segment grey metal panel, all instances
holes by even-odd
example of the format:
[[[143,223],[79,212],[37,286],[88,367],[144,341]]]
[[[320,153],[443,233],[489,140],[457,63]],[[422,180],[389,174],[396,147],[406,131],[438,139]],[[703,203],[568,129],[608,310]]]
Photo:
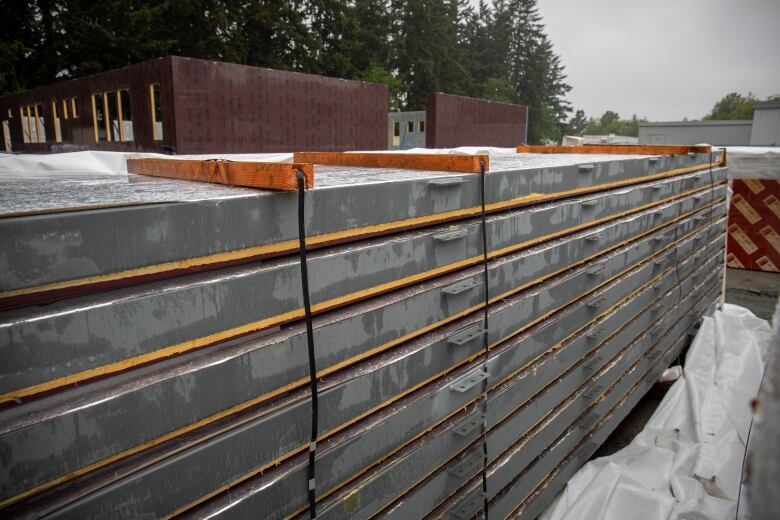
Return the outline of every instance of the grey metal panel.
[[[176,479],[163,478],[161,482],[152,483],[151,479],[157,481],[167,471],[174,470],[177,476],[186,475],[198,482],[192,487],[209,486],[209,490],[219,485],[214,479],[220,479],[220,469],[226,462],[230,465],[243,465],[250,464],[249,468],[261,462],[247,459],[237,460],[231,456],[225,460],[225,449],[221,442],[236,442],[243,435],[249,442],[262,444],[251,449],[252,456],[259,456],[270,448],[281,453],[304,443],[306,424],[308,424],[308,402],[306,401],[292,407],[279,410],[277,406],[272,407],[273,414],[262,417],[239,428],[231,430],[229,434],[218,437],[189,452],[191,454],[197,454],[201,461],[208,452],[203,450],[212,450],[218,459],[205,464],[201,468],[207,472],[195,480],[194,475],[195,468],[193,460],[189,459],[186,453],[169,459],[162,467],[158,466],[145,470],[133,477],[133,485],[151,485],[161,493],[156,496],[163,497],[167,495],[162,491],[167,485],[176,483]],[[322,391],[323,406],[327,406],[328,399],[335,399],[334,403],[342,402],[345,389],[349,388],[353,397],[349,399],[352,404],[351,408],[343,408],[339,411],[334,409],[333,417],[328,418],[329,422],[323,425],[323,430],[329,429],[331,421],[334,426],[342,421],[339,417],[353,417],[361,412],[353,406],[359,403],[354,400],[354,396],[361,395],[362,400],[366,404],[360,404],[360,408],[377,398],[380,402],[390,396],[380,387],[373,387],[376,391],[369,392],[360,390],[361,381],[365,381],[371,385],[370,381],[381,380],[386,387],[388,383],[387,378],[378,377],[378,368],[372,368],[373,372],[366,373],[365,378],[358,372],[353,372],[354,376],[344,376],[346,386],[342,385]],[[449,356],[454,355],[448,352],[442,346],[437,352],[444,352],[438,355],[440,359],[443,354],[446,361],[439,359],[429,359],[422,362],[413,362],[415,352],[421,352],[421,346],[418,341],[418,345],[414,345],[394,354],[394,361],[392,370],[405,374],[404,385],[412,385],[416,372],[435,371],[435,367],[443,363],[444,366],[452,365],[453,361]],[[104,507],[110,507],[107,498],[110,494],[116,496],[119,501],[127,501],[126,488],[121,493],[122,482],[114,486],[110,486],[92,497],[93,500],[103,501]],[[303,424],[296,425],[296,421],[281,421],[294,410],[300,410]],[[613,283],[610,290],[621,294],[631,286],[625,278],[620,286]],[[443,330],[437,334],[435,338],[445,337],[448,332],[459,330],[459,325],[454,325],[447,330]],[[654,264],[647,264],[643,271],[650,275],[655,267]],[[583,317],[593,314],[593,309],[586,307],[582,312]],[[174,464],[174,460],[180,460],[185,466],[176,470],[178,463]],[[272,432],[278,432],[281,436],[273,440],[268,436],[278,435]],[[407,371],[401,370],[405,363],[412,369]],[[510,303],[504,303],[503,308],[507,310],[511,308]],[[527,359],[528,354],[524,353],[520,359]],[[694,241],[690,239],[685,242],[692,245]],[[148,501],[144,507],[152,507]],[[122,485],[131,485],[127,481]],[[173,507],[170,503],[164,507]],[[294,435],[295,430],[300,433]],[[514,301],[523,301],[516,298]],[[460,352],[457,356],[464,355]],[[191,491],[197,492],[195,488]],[[263,437],[258,437],[258,433]],[[296,436],[299,440],[294,440]],[[212,480],[212,484],[207,483]],[[242,422],[249,419],[245,418]]]
[[[245,418],[234,428],[185,452],[170,457],[164,465],[156,466],[101,490],[85,501],[82,507],[94,506],[94,502],[100,502],[98,509],[120,507],[130,513],[135,502],[133,496],[149,496],[151,489],[155,489],[159,498],[146,499],[143,507],[152,508],[156,515],[164,515],[221,487],[306,444],[310,404],[303,390],[259,409],[250,423]],[[346,374],[335,375],[320,388],[321,432],[328,432],[404,394],[407,390],[449,371],[468,360],[482,349],[482,342],[472,341],[454,347],[447,344],[454,335],[470,325],[479,322],[480,317],[472,317],[448,325],[405,346],[382,355],[352,369]],[[552,289],[557,286],[551,281],[533,290],[530,296],[522,293],[497,305],[491,312],[491,331],[496,339],[504,338],[539,314],[544,314],[572,299],[569,293],[556,297]],[[659,268],[653,261],[634,269],[618,283],[613,281],[599,296],[606,305],[651,279]],[[605,276],[634,264],[632,256],[617,252],[610,255],[616,265],[624,266],[616,269],[607,262],[603,263]],[[578,276],[564,276],[564,287],[579,287],[592,277],[584,266],[576,272]],[[693,247],[694,239],[690,237],[675,249],[661,255],[674,256]],[[185,475],[189,484],[185,490],[174,475]],[[584,316],[596,314],[594,308],[586,306]],[[81,446],[73,454],[80,454],[88,448]],[[176,491],[164,492],[168,486],[176,486]],[[522,353],[524,359],[531,360],[530,353]],[[88,515],[87,510],[80,510],[79,516]],[[264,442],[258,445],[260,431]]]
[[[694,287],[694,281],[687,280],[656,301],[668,311],[660,317],[652,309],[652,303],[634,317],[628,324],[619,325],[618,332],[613,332],[608,320],[592,326],[588,331],[556,355],[569,358],[563,362],[576,363],[586,350],[576,344],[587,345],[587,335],[597,329],[603,329],[603,334],[609,337],[584,363],[580,364],[580,382],[587,381],[589,376],[595,373],[624,346],[632,342],[637,342],[631,349],[645,352],[662,337],[676,337],[675,328],[683,326],[680,322],[676,302],[685,308],[693,304],[692,296],[684,292]],[[511,468],[522,468],[533,460],[551,438],[557,437],[570,423],[570,418],[554,414],[541,422],[530,424],[536,432],[544,432],[529,439],[530,434],[524,435],[518,424],[511,422],[491,431],[488,437],[488,458],[491,463],[488,482],[488,495],[493,497],[504,485],[497,486],[507,462],[492,462],[501,455],[501,459],[512,458]],[[450,496],[455,499],[470,495],[471,489],[464,492],[457,490],[480,472],[481,466],[455,478],[446,471],[440,471],[431,476],[386,512],[382,517],[395,518],[407,518],[411,515],[428,512]],[[456,465],[482,447],[476,441],[472,447],[460,455],[446,466]],[[599,395],[595,382],[587,389]],[[512,446],[512,453],[503,453]],[[708,265],[709,270],[718,265]]]
[[[414,436],[415,432],[424,432],[439,420],[447,415],[447,410],[457,410],[479,395],[477,387],[463,396],[445,391],[446,401],[439,400],[436,406],[421,408],[419,418],[414,420],[414,428],[410,428],[408,422],[399,428],[399,433],[393,433],[386,424],[381,429],[378,422],[367,426],[358,438],[348,441],[342,437],[332,449],[323,445],[318,464],[319,469],[318,480],[323,489],[329,489],[345,478],[343,473],[330,473],[333,467],[342,472],[353,457],[359,457],[360,464],[350,471],[356,471],[369,460],[381,459],[386,447],[399,446]],[[553,344],[563,339],[572,330],[589,321],[594,314],[594,309],[581,302],[573,310],[566,312],[565,316],[553,315],[550,320],[531,329],[514,340],[504,344],[491,357],[491,381],[497,382],[526,364]],[[304,482],[304,461],[296,462],[298,473],[280,471],[281,475],[276,477],[273,472],[260,482],[237,488],[232,488],[227,499],[229,503],[215,504],[212,508],[222,514],[234,514],[238,517],[250,510],[271,516],[277,514],[265,508],[281,505],[288,508],[306,499],[303,495],[291,496],[287,493],[286,479]],[[611,285],[593,297],[606,297],[605,305],[610,306],[610,292],[625,290],[629,292],[632,285],[624,279]],[[475,372],[481,370],[479,364],[472,362],[470,371]],[[406,408],[404,415],[411,420],[412,412]],[[565,327],[555,327],[557,320]],[[451,402],[456,396],[460,401]],[[457,377],[463,377],[462,371]]]
[[[659,356],[660,360],[653,365],[625,396],[579,443],[558,466],[551,469],[549,461],[544,468],[535,468],[537,475],[541,475],[542,482],[526,496],[525,500],[517,506],[517,497],[513,500],[508,500],[516,489],[508,489],[503,497],[504,501],[496,513],[511,509],[506,518],[536,518],[555,497],[566,482],[606,439],[647,391],[651,388],[662,372],[687,344],[688,340],[684,337]],[[691,314],[700,316],[703,305]],[[719,291],[715,289],[710,294],[711,298]]]
[[[19,467],[31,468],[26,452],[43,461],[41,470],[31,472],[40,475],[68,472],[207,417],[209,409],[214,414],[305,376],[305,348],[299,326],[282,333],[263,338],[248,345],[238,344],[227,358],[203,355],[170,362],[167,377],[161,367],[150,367],[128,377],[119,376],[93,385],[19,407],[6,415],[1,425],[5,431],[0,440],[0,446],[15,447]],[[683,238],[703,224],[724,214],[724,204],[718,204],[716,213],[700,212],[674,226],[599,259],[600,272],[591,275],[588,266],[559,276],[538,289],[527,291],[523,297],[527,303],[505,328],[501,322],[506,312],[497,313],[491,337],[498,340],[519,323],[530,323],[538,312],[548,312],[554,302],[565,302],[612,278],[637,261],[659,252],[660,236]],[[519,285],[531,269],[535,276],[557,271],[559,266],[584,255],[591,245],[578,234],[495,261],[491,273],[491,292]],[[326,353],[328,346],[343,348],[343,337],[372,337],[377,333],[373,328],[365,329],[366,323],[382,322],[384,328],[393,326],[392,314],[357,320],[365,310],[361,306],[351,322],[338,313],[333,319],[323,320],[320,339],[332,338],[317,344]],[[624,230],[648,230],[658,217],[656,211],[677,214],[684,200],[666,207],[596,228],[606,246],[623,243],[628,237]],[[449,304],[451,296],[442,296],[441,287],[452,287],[453,278],[445,279],[400,294],[389,299],[391,306],[401,306],[397,312],[409,317],[410,297],[433,293],[437,298],[422,300],[423,304],[444,300]],[[8,462],[8,477],[23,486],[25,480],[16,469],[17,463]],[[463,271],[460,280],[479,280],[478,269]],[[143,421],[144,428],[125,428],[138,421]],[[57,432],[57,444],[49,441],[52,432]],[[86,427],[91,432],[88,439],[82,436]],[[237,384],[227,386],[220,382],[227,380]],[[261,369],[264,377],[255,376]]]
[[[641,397],[652,385],[657,380],[661,373],[679,354],[688,342],[683,340],[676,344],[662,356],[661,360],[637,386],[638,397],[633,397],[622,404],[618,420],[610,421],[597,430],[593,432],[589,438],[579,446],[575,453],[570,453],[533,491],[524,502],[513,511],[509,518],[521,518],[532,519],[537,517],[555,497],[579,468],[588,460],[598,446],[603,443]],[[711,298],[715,299],[719,291],[717,289],[710,293]],[[693,335],[697,325],[690,329],[689,335]],[[700,305],[698,312],[703,312]]]
[[[778,146],[780,143],[780,103],[773,102],[767,103],[757,103],[753,106],[755,108],[749,145],[770,146]]]
[[[207,198],[200,202],[165,203],[0,219],[0,290],[7,291],[27,289],[53,283],[80,280],[79,284],[91,283],[87,277],[110,275],[118,279],[142,275],[130,270],[173,262],[187,262],[163,267],[162,271],[217,262],[222,258],[202,258],[227,252],[236,253],[235,258],[250,258],[266,251],[292,252],[296,247],[296,194],[257,191],[253,196],[230,198]],[[317,171],[323,187],[307,192],[307,231],[312,242],[328,234],[376,225],[389,225],[390,229],[402,229],[416,224],[400,222],[421,217],[431,222],[455,216],[451,212],[470,208],[474,214],[479,204],[478,176],[406,171],[372,171],[367,169],[327,167]],[[616,161],[615,156],[536,156],[520,154],[514,156],[493,158],[485,195],[489,204],[527,197],[516,203],[530,203],[537,194],[552,194],[574,190],[596,190],[603,184],[625,181],[680,168],[700,166],[709,161],[709,154],[647,158],[622,158]],[[18,182],[4,183],[3,214],[18,212],[12,204]],[[429,182],[445,177],[464,181],[445,188]],[[577,166],[584,163],[593,165],[592,169],[581,171]],[[112,186],[108,191],[107,204],[111,203]],[[94,203],[80,200],[77,207]],[[54,229],[58,240],[50,240]],[[127,184],[133,186],[132,177],[127,177]],[[89,189],[98,191],[99,183]],[[66,197],[59,196],[61,206]]]
[[[39,483],[90,464],[133,445],[129,439],[138,439],[136,431],[123,427],[132,417],[125,414],[122,421],[117,421],[116,410],[132,410],[138,419],[149,420],[149,425],[140,432],[145,435],[158,430],[160,421],[163,427],[180,417],[186,405],[169,407],[171,396],[181,392],[182,388],[204,387],[200,398],[188,402],[200,405],[211,400],[207,379],[219,380],[207,371],[191,381],[172,381],[170,385],[158,387],[154,393],[128,395],[124,399],[95,396],[96,406],[88,407],[79,402],[69,403],[72,408],[71,414],[50,416],[46,421],[23,425],[17,424],[3,436],[0,445],[13,446],[18,457],[7,465],[6,482],[14,482],[21,490],[36,483],[23,477],[16,468],[25,468],[26,475],[33,475]],[[538,315],[545,314],[619,274],[638,261],[662,250],[660,246],[678,235],[676,230],[674,234],[666,232],[646,238],[635,244],[617,250],[599,261],[600,272],[592,274],[587,264],[569,274],[563,274],[535,288],[498,304],[491,312],[491,342],[505,339],[519,327],[530,324]],[[285,425],[274,411],[286,403],[296,403],[306,417],[308,404],[305,392],[287,396],[280,402],[271,402],[256,412],[257,416],[268,415],[264,420],[275,426],[268,426],[269,431],[284,431]],[[303,432],[288,427],[287,441],[273,441],[280,451],[268,456],[269,460],[299,446],[304,440],[292,442],[291,431],[299,431],[295,438],[302,439]],[[478,321],[478,317],[462,319],[442,329],[438,337],[454,334]],[[683,241],[674,254],[683,254],[695,247],[697,234]],[[337,425],[339,414],[327,416],[334,421],[331,426],[324,420],[321,425],[323,433]],[[59,441],[55,446],[48,442],[52,432],[56,430]],[[689,218],[689,227],[708,220]],[[216,365],[227,376],[231,366]],[[340,380],[335,376],[327,387],[332,389]],[[81,435],[86,427],[91,433],[88,439]],[[378,376],[369,372],[362,379]],[[341,393],[330,397],[339,401]],[[45,461],[39,467],[33,460]],[[363,373],[358,365],[354,373]],[[726,226],[721,218],[719,227]],[[449,366],[454,360],[438,367]],[[323,389],[326,400],[329,394]],[[515,284],[510,278],[506,283]],[[625,281],[623,287],[631,287]]]
[[[165,349],[178,352],[297,318],[302,314],[298,260],[284,259],[257,263],[248,267],[235,267],[158,283],[77,298],[39,308],[26,308],[0,313],[0,348],[7,370],[0,380],[0,394],[17,392],[25,388]],[[313,254],[309,260],[312,304],[323,308],[377,291],[404,278],[413,280],[480,261],[481,229],[478,221],[470,220],[455,226],[442,226],[330,249]],[[585,199],[573,199],[493,216],[487,221],[490,251],[516,247],[544,236],[571,230],[664,200],[682,192],[701,189],[700,194],[678,210],[683,212],[723,196],[724,187],[706,188],[711,180],[718,182],[726,173],[720,168],[710,175],[703,173],[596,194]]]
[[[738,120],[736,121],[712,121],[640,123],[638,136],[639,144],[664,145],[678,145],[707,143],[715,146],[736,145],[746,145],[751,144],[751,130],[753,122],[749,120]]]
[[[670,332],[630,369],[618,384],[608,389],[604,397],[596,401],[591,410],[581,415],[577,423],[546,447],[548,442],[547,431],[548,425],[538,425],[537,432],[546,434],[544,438],[537,436],[523,438],[491,465],[488,483],[494,486],[488,493],[492,498],[490,504],[490,514],[500,518],[506,518],[513,510],[555,466],[564,457],[570,452],[584,462],[606,437],[595,439],[590,434],[591,429],[598,429],[600,423],[610,421],[614,415],[608,408],[619,398],[623,403],[626,395],[632,396],[630,405],[624,410],[625,414],[653,383],[672,357],[687,340],[687,336],[684,332],[700,319],[704,304],[710,301],[705,294],[717,292],[717,280],[712,275],[707,282],[698,286],[696,290],[686,297],[688,311],[683,310],[677,315],[674,327],[675,333]],[[469,486],[443,504],[431,517],[437,518],[462,508],[462,495],[471,496],[480,484],[477,480],[472,480]],[[674,338],[681,338],[675,345],[668,347]],[[538,458],[533,458],[540,448],[544,450]],[[495,486],[503,489],[496,495]],[[615,427],[622,417],[611,424]],[[528,449],[532,453],[529,458]]]
[[[544,366],[538,363],[504,384],[491,396],[487,407],[489,428],[497,427],[488,436],[489,459],[492,460],[580,385],[580,394],[591,393],[598,387],[608,387],[599,379],[604,372],[617,366],[624,367],[646,349],[637,345],[623,351],[618,362],[612,358],[627,344],[622,340],[648,324],[660,314],[660,309],[672,309],[681,292],[686,292],[693,284],[692,278],[681,280],[681,288],[669,291],[654,303],[657,292],[647,287],[631,302],[621,307],[620,312],[629,316],[642,306],[642,298],[652,303],[634,318],[624,318],[622,325],[613,313],[580,334],[584,336],[595,328],[603,328],[606,338],[630,320],[630,326],[594,349],[590,341],[567,341],[555,355],[555,361],[564,364],[592,350],[551,386],[546,386],[549,380],[538,378]],[[459,466],[478,452],[480,464],[471,474],[475,474],[481,467],[481,444],[473,441],[479,437],[479,427],[467,435],[457,435],[457,426],[477,417],[481,411],[478,406],[466,418],[460,417],[451,419],[432,436],[435,440],[422,439],[416,443],[417,448],[406,450],[402,460],[395,458],[385,463],[386,469],[377,470],[356,489],[348,488],[329,500],[318,513],[318,518],[341,518],[348,514],[349,518],[367,518],[396,496],[400,496],[413,481],[420,480],[457,452],[466,449],[456,460],[447,463],[447,468]],[[524,392],[511,383],[526,377],[532,377],[535,387],[544,389],[530,402],[524,403]],[[689,261],[688,269],[680,272],[681,277],[687,276],[693,266],[700,272],[717,267],[717,263],[712,259],[704,265],[697,265]],[[403,506],[394,511],[399,517],[420,511],[419,507],[411,505],[406,498]],[[359,496],[359,506],[347,512],[342,505],[352,493]],[[452,477],[442,473],[440,477],[444,492],[454,489]],[[645,343],[652,343],[658,337],[646,335]],[[676,273],[668,272],[665,277],[676,281]],[[673,315],[668,317],[669,326],[678,316]],[[523,402],[521,409],[511,411]],[[576,354],[568,353],[575,348]],[[617,375],[623,375],[620,368]],[[581,350],[576,350],[579,342]]]

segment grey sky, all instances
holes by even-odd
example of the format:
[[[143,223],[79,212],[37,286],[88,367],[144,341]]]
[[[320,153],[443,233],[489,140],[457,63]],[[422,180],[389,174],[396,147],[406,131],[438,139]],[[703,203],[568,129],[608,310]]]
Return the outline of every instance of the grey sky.
[[[634,113],[654,121],[700,118],[711,110],[713,104],[728,92],[752,93],[761,98],[780,93],[780,0],[658,0],[651,2],[624,0],[537,0],[549,35],[565,66],[569,84],[573,87],[568,98],[576,108],[583,109],[589,117],[601,115],[606,109],[616,110],[622,117],[629,117]]]

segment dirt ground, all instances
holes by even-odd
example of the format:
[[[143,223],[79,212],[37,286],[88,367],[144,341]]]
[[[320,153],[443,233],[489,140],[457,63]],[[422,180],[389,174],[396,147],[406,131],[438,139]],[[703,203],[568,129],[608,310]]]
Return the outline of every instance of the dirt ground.
[[[756,316],[769,320],[772,316],[780,294],[780,273],[761,272],[736,269],[728,269],[726,279],[726,302],[742,306],[752,311]],[[634,436],[641,431],[663,398],[668,386],[657,384],[637,405],[593,456],[595,458],[608,455],[613,453],[630,443]]]

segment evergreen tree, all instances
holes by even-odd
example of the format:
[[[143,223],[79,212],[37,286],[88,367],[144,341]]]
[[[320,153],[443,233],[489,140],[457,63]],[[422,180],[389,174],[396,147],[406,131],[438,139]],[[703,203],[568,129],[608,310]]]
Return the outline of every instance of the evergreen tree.
[[[75,77],[127,65],[168,54],[219,60],[384,83],[390,88],[391,109],[424,109],[426,93],[440,91],[528,105],[530,142],[558,138],[567,129],[569,106],[565,99],[568,90],[562,65],[547,36],[535,0],[493,0],[492,6],[483,0],[474,6],[467,0],[265,0],[106,0],[96,3],[85,0],[34,0],[19,2],[0,0],[4,16],[0,21],[3,39],[0,43],[0,93],[47,84],[59,78]]]
[[[302,70],[306,68],[311,37],[303,15],[303,2],[299,0],[268,0],[263,2],[247,1],[232,9],[229,16],[233,23],[229,31],[230,37],[236,53],[240,56],[240,62],[249,65],[285,70]]]
[[[463,48],[460,44],[458,28],[458,19],[462,3],[455,0],[393,0],[394,14],[398,19],[397,32],[394,36],[396,43],[396,57],[394,66],[404,86],[404,105],[407,110],[424,110],[426,93],[438,91],[459,94],[467,92],[470,80],[463,56]]]

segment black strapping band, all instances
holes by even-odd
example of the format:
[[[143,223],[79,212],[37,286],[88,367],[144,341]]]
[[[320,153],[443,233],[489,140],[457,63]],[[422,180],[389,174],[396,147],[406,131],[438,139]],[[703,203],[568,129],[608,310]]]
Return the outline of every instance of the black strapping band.
[[[316,357],[315,358],[312,318],[308,278],[305,221],[305,199],[306,179],[303,172],[300,169],[296,170],[298,187],[298,224],[299,250],[301,274],[301,284],[305,316],[306,333],[308,350],[308,360],[310,383],[311,405],[311,428],[308,467],[308,497],[310,518],[316,518],[316,507],[315,466],[316,444],[318,433],[318,403]]]
[[[484,331],[483,335],[484,357],[483,370],[485,377],[482,383],[481,429],[483,456],[483,464],[481,473],[484,519],[488,520],[488,508],[489,504],[487,492],[487,476],[488,460],[487,437],[487,414],[488,380],[489,342],[489,290],[488,267],[488,248],[486,218],[486,173],[484,160],[480,160],[480,180],[481,214],[482,245],[483,255],[484,301]]]

